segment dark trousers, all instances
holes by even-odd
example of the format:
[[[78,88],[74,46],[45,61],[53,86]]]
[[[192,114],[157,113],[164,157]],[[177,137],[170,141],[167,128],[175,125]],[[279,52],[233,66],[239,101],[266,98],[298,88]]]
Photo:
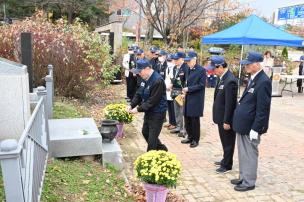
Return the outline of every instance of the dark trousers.
[[[188,139],[192,141],[196,141],[198,143],[200,139],[200,117],[190,117],[184,116],[185,124],[186,131],[188,135]]]
[[[168,150],[166,146],[163,144],[161,142],[158,137],[159,137],[162,127],[165,117],[165,113],[151,113],[149,114],[145,114],[144,119],[143,127],[142,129],[142,133],[145,139],[148,144],[147,151],[154,150],[163,150],[167,151]]]
[[[132,100],[136,92],[137,88],[137,83],[136,76],[133,76],[132,72],[131,74],[130,72],[128,77],[126,77],[127,91],[127,97],[131,99]]]
[[[173,100],[167,100],[168,106],[169,123],[171,125],[177,126],[175,125],[177,125],[176,121],[174,108],[174,104]]]
[[[236,133],[232,130],[224,130],[223,125],[224,124],[218,124],[218,129],[221,142],[223,150],[223,158],[221,162],[221,166],[227,169],[232,169],[233,161],[234,147],[235,149]]]

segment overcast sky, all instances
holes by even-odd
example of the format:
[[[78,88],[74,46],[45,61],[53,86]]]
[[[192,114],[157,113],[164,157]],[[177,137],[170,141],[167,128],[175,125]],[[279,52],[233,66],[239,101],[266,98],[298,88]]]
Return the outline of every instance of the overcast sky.
[[[250,7],[254,8],[255,10],[255,14],[269,18],[272,14],[277,8],[295,5],[300,4],[304,4],[304,0],[240,0],[240,2],[244,3],[248,3]]]

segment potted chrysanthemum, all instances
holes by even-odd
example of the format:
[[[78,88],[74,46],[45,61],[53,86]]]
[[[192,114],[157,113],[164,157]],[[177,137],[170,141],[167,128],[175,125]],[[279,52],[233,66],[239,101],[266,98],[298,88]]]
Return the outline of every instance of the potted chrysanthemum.
[[[135,161],[134,164],[135,173],[138,179],[144,182],[144,188],[146,192],[146,198],[148,202],[165,202],[168,191],[168,188],[176,187],[178,181],[180,177],[181,171],[181,164],[179,160],[177,160],[176,155],[172,153],[164,151],[157,151],[153,150],[139,156]]]
[[[128,112],[127,112],[125,104],[109,104],[104,108],[104,112],[106,119],[115,120],[118,122],[117,127],[118,128],[117,137],[122,137],[123,135],[123,124],[127,124],[132,122],[133,118],[133,115]]]

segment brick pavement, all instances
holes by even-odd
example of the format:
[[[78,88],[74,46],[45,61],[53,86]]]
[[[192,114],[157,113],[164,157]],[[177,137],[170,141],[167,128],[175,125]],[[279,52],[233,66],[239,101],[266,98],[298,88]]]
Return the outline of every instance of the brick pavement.
[[[270,122],[270,128],[267,134],[262,136],[260,147],[260,153],[258,173],[258,178],[255,190],[243,193],[235,192],[229,180],[238,177],[238,165],[237,150],[235,151],[233,171],[226,174],[217,174],[213,162],[222,158],[221,146],[216,126],[212,122],[212,109],[213,89],[206,89],[205,111],[204,116],[201,120],[201,139],[200,144],[197,148],[191,149],[188,145],[184,145],[180,143],[181,138],[168,133],[167,129],[163,129],[160,139],[166,144],[170,152],[175,153],[182,163],[183,169],[181,182],[177,189],[173,191],[181,195],[188,201],[295,201],[304,201],[304,112],[304,94],[296,94],[293,98],[286,92],[282,98],[273,98],[272,102]],[[142,124],[142,115],[138,115],[137,119],[133,123],[133,127],[127,125],[126,130],[127,138],[120,140],[120,143],[123,149],[126,163],[126,173],[130,178],[132,175],[132,161],[146,149],[146,144],[140,133]]]

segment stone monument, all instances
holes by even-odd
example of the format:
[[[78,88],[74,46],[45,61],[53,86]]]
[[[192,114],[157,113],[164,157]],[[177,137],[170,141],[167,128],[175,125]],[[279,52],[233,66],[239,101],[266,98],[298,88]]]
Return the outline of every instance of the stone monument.
[[[0,102],[0,142],[4,139],[15,139],[18,141],[30,117],[31,112],[30,111],[29,88],[29,81],[27,69],[25,65],[20,64],[1,58],[0,59],[0,93],[1,97]]]

